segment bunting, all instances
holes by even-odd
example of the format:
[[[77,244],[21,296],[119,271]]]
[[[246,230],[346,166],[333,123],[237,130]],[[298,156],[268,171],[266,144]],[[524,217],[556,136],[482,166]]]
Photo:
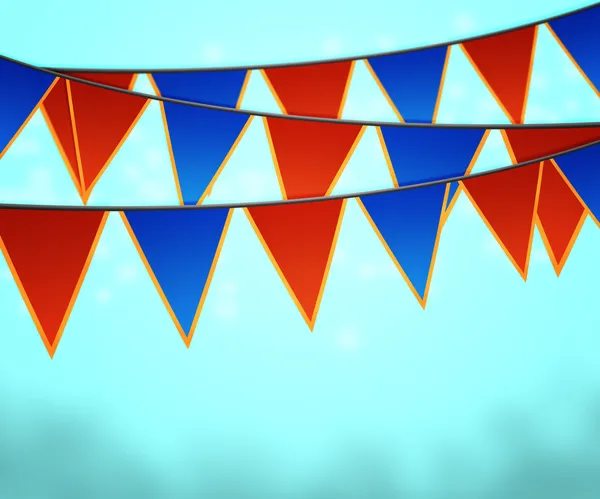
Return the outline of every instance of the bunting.
[[[537,224],[557,276],[561,273],[571,250],[583,225],[587,215],[586,209],[579,200],[577,194],[564,177],[553,161],[544,161],[542,168],[542,176],[537,211]]]
[[[263,69],[262,73],[278,104],[284,114],[312,117],[340,119],[342,114],[354,66],[354,61],[344,61],[335,63],[277,67]]]
[[[595,5],[535,24],[460,42],[387,54],[374,55],[367,58],[261,68],[261,73],[284,114],[308,117],[340,119],[356,62],[364,61],[400,119],[408,123],[435,123],[450,52],[455,45],[459,46],[512,123],[523,123],[531,80],[532,68],[536,53],[537,34],[541,26],[549,29],[565,52],[599,96],[598,87],[600,76],[596,29],[597,22],[600,18],[600,5]],[[152,71],[148,74],[161,96],[189,102],[235,108],[239,107],[249,78],[250,68],[225,70],[207,69],[178,71]],[[110,80],[121,77],[119,73],[108,71],[103,74]],[[88,75],[92,81],[103,73]]]
[[[336,244],[346,203],[346,200],[330,200],[318,202],[245,208],[248,218],[288,291],[309,328],[313,331]]]
[[[291,120],[283,118],[263,118],[282,194],[283,199],[295,199],[325,196],[330,194],[364,133],[365,127],[357,125]]]
[[[214,273],[231,216],[232,209],[213,209],[197,211],[130,211],[122,213],[122,218],[136,247],[184,342],[189,347]]]
[[[52,75],[38,71],[6,59],[0,59],[0,107],[2,111],[0,123],[0,159],[4,155],[20,132],[27,124],[55,83],[57,78]]]
[[[468,42],[461,44],[465,54],[476,70],[512,123],[523,123],[531,78],[538,25]]]
[[[495,173],[491,175],[475,177],[461,181],[465,192],[480,215],[523,279],[526,280],[528,270],[538,196],[541,178],[541,163]]]
[[[359,198],[359,203],[372,226],[413,293],[423,308],[425,308],[442,224],[442,217],[448,192],[448,184],[440,184],[427,187],[393,192]]]
[[[599,95],[600,81],[600,53],[598,49],[598,26],[600,22],[600,7],[595,7],[548,22],[550,31],[591,86]]]
[[[88,200],[95,185],[137,123],[150,101],[145,98],[89,85],[70,80],[59,80],[43,103],[43,112],[49,127],[77,188],[85,205]],[[131,90],[136,78],[134,74],[73,73],[69,76],[122,89]]]
[[[0,209],[0,247],[48,352],[53,357],[80,290],[108,215],[102,212],[84,211],[68,211],[16,210]]]
[[[210,105],[236,108],[240,107],[249,78],[250,70],[204,71],[154,72],[148,76],[157,94],[167,98],[191,102],[196,102]]]
[[[458,177],[469,174],[476,162],[489,134],[489,130],[474,128],[472,129],[379,127],[379,134],[393,181],[396,187],[413,185],[440,180]],[[446,201],[444,219],[446,219],[458,195],[458,183],[453,181],[450,185]]]
[[[165,102],[161,104],[164,111],[165,125],[174,174],[181,204],[186,205],[201,204],[210,191],[219,174],[224,168],[251,122],[251,115],[188,106]]]
[[[600,145],[594,145],[578,151],[556,157],[554,160],[559,169],[573,188],[577,194],[578,199],[586,206],[595,222],[600,226],[600,168],[597,167],[600,163]]]
[[[366,60],[367,65],[382,91],[395,111],[400,121],[412,123],[435,123],[451,47],[442,46],[429,49],[405,52],[387,56],[373,57]]]

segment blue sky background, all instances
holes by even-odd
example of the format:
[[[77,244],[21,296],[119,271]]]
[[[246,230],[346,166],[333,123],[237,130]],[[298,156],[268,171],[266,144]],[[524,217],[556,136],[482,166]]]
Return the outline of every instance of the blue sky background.
[[[557,279],[536,231],[528,283],[524,283],[463,194],[443,230],[427,308],[423,312],[354,201],[349,203],[314,333],[310,333],[241,211],[235,213],[191,349],[185,349],[117,214],[111,215],[54,361],[50,361],[2,257],[0,267],[0,496],[14,498],[193,498],[281,497],[306,498],[577,498],[598,497],[600,463],[595,444],[600,394],[595,283],[600,279],[599,230],[588,218],[561,277]],[[438,2],[303,2],[297,5],[270,2],[202,4],[177,0],[161,6],[142,2],[26,2],[7,5],[0,40],[4,54],[42,65],[95,66],[208,66],[310,59],[399,48],[500,29],[582,6],[582,2]],[[94,191],[92,204],[172,203],[176,198],[158,104],[152,104]],[[41,115],[36,115],[0,163],[0,200],[17,202],[80,203]],[[527,121],[600,120],[599,101],[546,33],[541,32],[528,110]],[[211,201],[278,199],[279,192],[261,122],[256,119],[213,190]],[[507,121],[459,51],[454,51],[439,114],[441,122]],[[339,193],[392,186],[374,131],[369,129],[335,191]],[[344,116],[383,119],[393,116],[364,68],[357,68]],[[498,133],[493,133],[475,169],[503,166],[510,161]],[[255,73],[243,104],[248,108],[274,110],[274,102]],[[137,89],[150,91],[143,79]]]

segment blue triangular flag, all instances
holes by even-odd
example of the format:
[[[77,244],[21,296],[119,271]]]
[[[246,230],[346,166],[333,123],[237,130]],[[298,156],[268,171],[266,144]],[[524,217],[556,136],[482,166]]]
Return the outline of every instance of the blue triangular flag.
[[[446,46],[428,49],[372,58],[367,61],[379,81],[405,122],[414,123],[429,123],[433,122],[441,86],[448,49]]]
[[[417,128],[395,127],[381,127],[381,131],[391,165],[399,186],[406,186],[463,176],[469,169],[479,146],[486,133],[486,129],[480,128],[467,129],[451,128]]]
[[[459,187],[459,183],[457,182],[451,182],[448,188],[449,189],[447,199],[445,205],[445,209],[449,208]]]
[[[56,78],[54,75],[48,74],[13,62],[5,59],[0,59],[0,157],[7,147],[36,108]]]
[[[556,157],[555,162],[597,220],[600,220],[600,144],[583,148],[574,152]]]
[[[189,344],[201,305],[210,284],[212,270],[218,259],[218,254],[229,216],[230,209],[205,209],[199,210],[127,211],[123,213],[124,220],[129,227],[131,235],[148,267],[161,294],[171,310],[182,337]]]
[[[152,77],[161,96],[181,100],[205,104],[235,108],[238,103],[247,78],[248,70],[225,70],[219,71],[161,72],[153,73]]]
[[[177,174],[178,185],[183,203],[187,205],[195,205],[201,200],[214,177],[224,163],[250,119],[250,115],[188,106],[174,103],[164,102],[164,109],[174,164]]]
[[[446,193],[446,185],[440,184],[433,186],[366,196],[360,199],[369,217],[401,269],[412,285],[413,291],[424,308],[427,297],[429,282],[433,266],[440,226],[440,221]]]
[[[597,47],[600,42],[600,32],[597,30],[600,23],[600,7],[596,7],[557,19],[548,23],[550,27],[573,58],[595,87],[600,91],[600,52]]]

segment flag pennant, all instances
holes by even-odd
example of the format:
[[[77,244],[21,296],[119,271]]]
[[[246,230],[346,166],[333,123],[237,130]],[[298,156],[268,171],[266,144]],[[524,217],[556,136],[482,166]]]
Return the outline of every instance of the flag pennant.
[[[294,199],[325,196],[330,194],[363,134],[365,127],[359,125],[319,122],[278,118],[264,118],[265,126],[269,140],[284,199]]]
[[[522,123],[524,118],[531,77],[537,34],[537,25],[509,32],[462,43],[462,47],[466,55],[512,123]]]
[[[154,283],[186,345],[190,346],[195,327],[208,291],[230,220],[232,209],[208,209],[202,210],[127,211],[122,214],[123,220]]]
[[[315,323],[336,244],[346,202],[341,200],[335,200],[273,206],[262,206],[245,208],[247,215],[262,244],[304,319],[312,331]]]
[[[423,308],[425,307],[439,239],[442,217],[448,190],[445,183],[426,187],[362,197],[359,202],[365,213],[389,254],[409,285],[413,293]]]
[[[51,358],[55,352],[86,274],[108,214],[95,211],[6,210],[0,210],[0,245],[16,282]]]
[[[166,102],[162,102],[166,129],[173,167],[181,204],[192,205],[200,204],[209,193],[213,184],[231,156],[252,119],[252,115],[189,106]]]
[[[556,157],[554,160],[560,170],[575,190],[580,200],[589,209],[596,224],[600,225],[600,144],[589,147],[567,154]]]
[[[366,61],[374,77],[380,85],[382,90],[401,120],[410,123],[435,123],[437,110],[441,96],[447,62],[450,50],[449,46],[442,46],[429,49],[408,52],[392,55],[371,58]]]
[[[341,118],[343,109],[355,63],[354,61],[344,61],[340,62],[295,66],[278,67],[263,69],[262,72],[281,109],[284,114],[323,118]]]
[[[565,179],[552,161],[544,161],[542,168],[542,177],[537,208],[537,224],[557,275],[560,274],[585,220],[587,214],[585,208],[579,200],[573,189]]]
[[[541,177],[541,163],[531,165],[468,179],[462,181],[465,192],[480,215],[523,279],[527,277],[531,246],[533,238],[534,220]]]
[[[0,107],[3,116],[0,122],[0,159],[20,132],[24,128],[39,106],[57,79],[55,76],[0,58]]]
[[[157,94],[164,97],[185,101],[232,108],[239,107],[250,75],[250,70],[242,70],[205,71],[175,72],[160,72],[152,73],[151,77]]]
[[[63,80],[52,91],[44,103],[44,114],[55,139],[79,190],[85,204],[88,200],[94,186],[110,163],[143,113],[150,101],[145,98],[105,89],[73,81]],[[135,80],[135,74],[120,74],[72,73],[71,76],[131,91]]]
[[[525,162],[547,157],[595,142],[600,140],[600,127],[582,127],[578,128],[559,127],[555,128],[523,129],[514,128],[502,130],[503,135],[507,146],[515,163]]]
[[[417,128],[395,127],[380,127],[380,137],[388,162],[389,167],[396,186],[407,186],[451,178],[460,177],[468,173],[475,163],[488,134],[487,129],[445,128]]]
[[[585,76],[597,93],[599,92],[600,82],[600,54],[597,49],[599,40],[598,27],[600,22],[600,7],[589,9],[548,22],[551,31],[565,51]]]

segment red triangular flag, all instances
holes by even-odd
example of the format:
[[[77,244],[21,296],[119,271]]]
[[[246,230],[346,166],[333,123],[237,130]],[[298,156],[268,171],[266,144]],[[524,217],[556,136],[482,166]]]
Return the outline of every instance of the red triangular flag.
[[[314,326],[331,261],[335,247],[345,205],[345,200],[332,200],[328,201],[272,206],[252,207],[246,209],[247,215],[262,243],[303,317],[312,330]]]
[[[340,118],[348,89],[355,61],[343,61],[333,63],[269,68],[262,70],[263,74],[284,113],[291,115],[331,118]]]
[[[517,163],[531,161],[537,159],[547,157],[573,149],[600,140],[600,127],[582,127],[578,128],[562,127],[555,128],[521,129],[514,128],[502,130],[510,152],[512,149],[513,161]]]
[[[58,90],[49,107],[45,107],[45,113],[51,127],[56,131],[55,138],[67,157],[72,171],[72,148],[76,151],[80,184],[80,192],[85,203],[94,186],[139,119],[149,102],[146,98],[134,96],[73,81],[66,81],[65,85]],[[73,73],[71,76],[111,86],[130,90],[133,86],[135,74],[87,74]],[[69,142],[66,131],[69,125],[72,129],[72,134],[75,138],[73,147]],[[65,88],[68,96],[66,103],[64,98]]]
[[[70,110],[69,97],[67,86],[67,80],[59,78],[55,85],[45,99],[41,107],[42,112],[51,133],[71,176],[76,187],[81,195],[81,179]]]
[[[537,26],[530,27],[498,35],[483,38],[463,43],[462,46],[468,58],[496,100],[513,123],[522,123],[524,118],[525,110],[531,77],[531,72],[537,35]]]
[[[540,163],[469,179],[462,181],[464,190],[492,233],[523,278],[526,279],[533,234],[534,220],[537,202],[541,168]]]
[[[537,210],[538,227],[557,275],[559,275],[567,259],[571,249],[584,223],[587,213],[572,188],[552,161],[547,161],[543,163],[542,178]]]
[[[265,124],[281,186],[285,199],[292,199],[327,196],[334,186],[360,139],[364,130],[360,125],[354,125],[273,118],[265,118]]]
[[[0,246],[49,354],[53,356],[76,299],[107,217],[104,212],[90,211],[10,210],[0,210]]]

